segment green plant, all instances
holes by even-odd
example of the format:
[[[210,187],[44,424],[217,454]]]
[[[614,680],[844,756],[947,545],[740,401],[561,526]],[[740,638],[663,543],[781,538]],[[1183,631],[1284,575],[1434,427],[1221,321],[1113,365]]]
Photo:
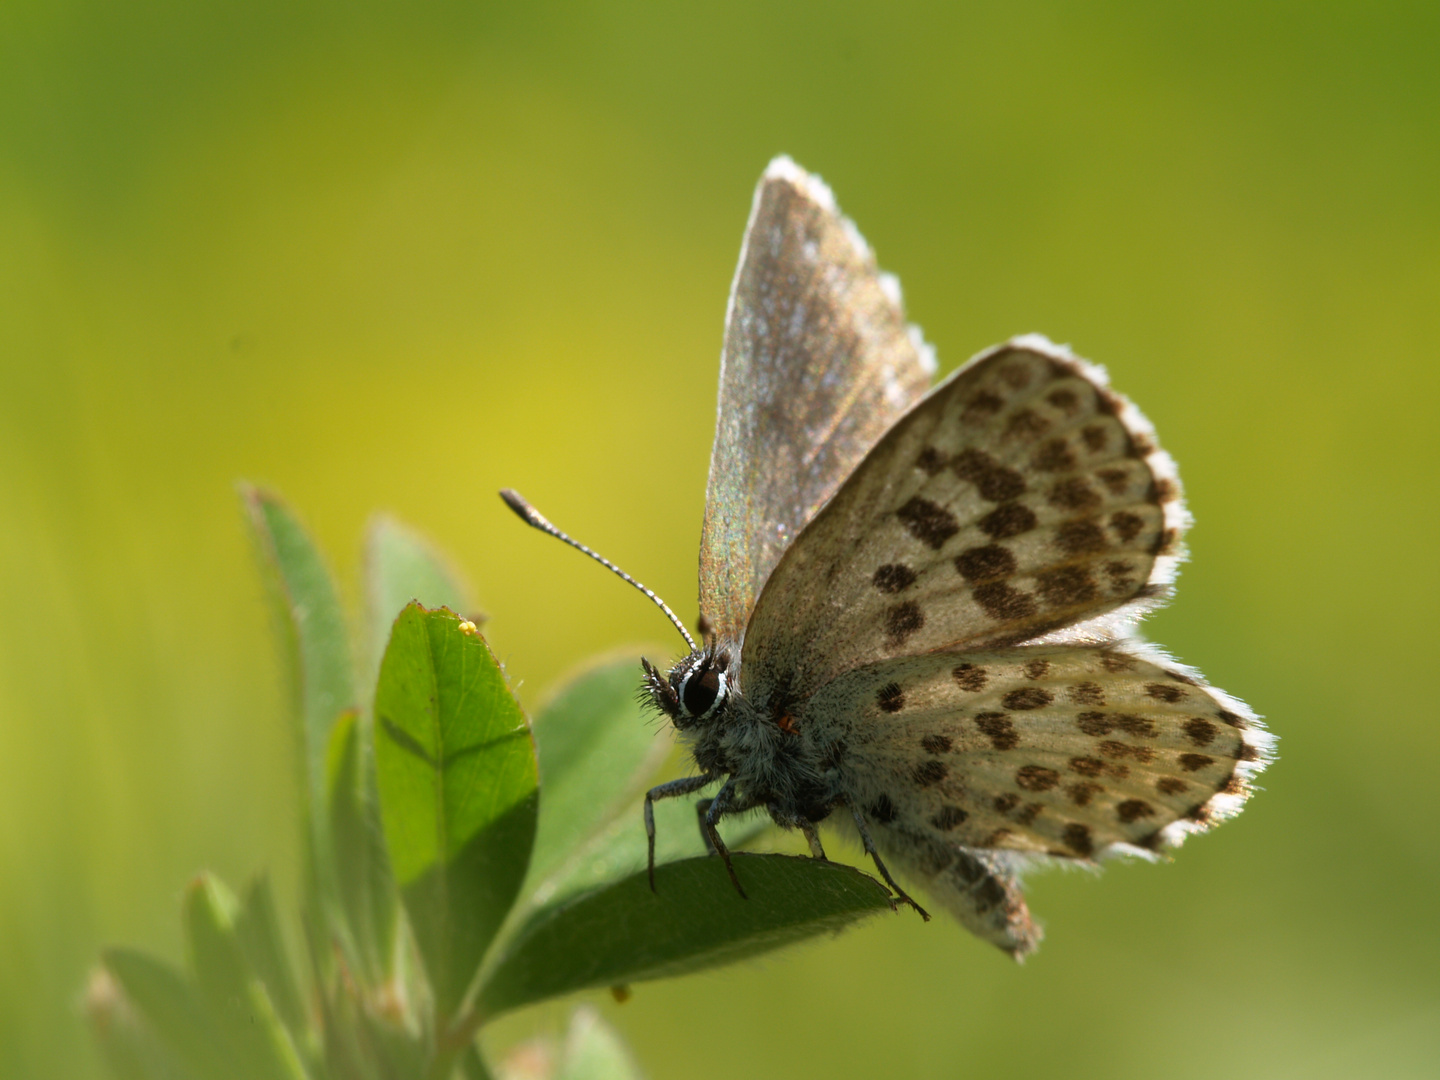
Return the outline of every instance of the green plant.
[[[419,537],[387,519],[372,525],[365,554],[366,623],[358,651],[327,566],[294,515],[275,495],[247,486],[241,494],[269,584],[291,681],[306,804],[304,893],[300,920],[305,976],[292,965],[268,880],[258,877],[239,898],[213,875],[200,874],[186,890],[182,914],[188,956],[184,971],[126,947],[107,950],[91,986],[89,1013],[100,1046],[115,1075],[128,1078],[375,1080],[488,1076],[475,1037],[486,1021],[516,1008],[579,991],[693,972],[770,950],[890,908],[889,892],[856,869],[777,854],[738,854],[751,899],[736,896],[719,861],[704,855],[689,806],[661,803],[656,893],[648,888],[637,799],[665,753],[635,701],[638,655],[611,656],[592,663],[550,697],[531,727],[482,635],[453,573]],[[589,1014],[577,1018],[552,1075],[569,1078],[628,1075],[616,1038]],[[752,822],[731,835],[739,843],[759,830]]]

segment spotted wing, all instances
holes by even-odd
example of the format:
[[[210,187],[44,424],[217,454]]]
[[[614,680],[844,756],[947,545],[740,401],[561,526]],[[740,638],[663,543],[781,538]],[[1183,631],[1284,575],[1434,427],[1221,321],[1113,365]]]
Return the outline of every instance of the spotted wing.
[[[712,454],[700,558],[700,611],[720,639],[738,643],[759,591],[787,546],[881,436],[928,389],[935,367],[917,329],[906,325],[896,279],[879,273],[872,253],[852,224],[840,215],[827,187],[783,157],[770,164],[758,186],[730,299],[722,360],[716,437]]]
[[[766,584],[745,635],[740,680],[750,701],[783,709],[850,668],[919,652],[977,648],[1027,641],[1163,594],[1180,556],[1180,535],[1187,522],[1172,461],[1156,446],[1151,427],[1133,406],[1108,389],[1103,372],[1042,338],[1027,336],[982,354],[935,389],[889,431],[787,551]]]
[[[818,744],[810,748],[831,770],[826,786],[846,792],[872,825],[877,845],[928,884],[968,927],[1014,953],[1027,950],[1029,920],[1009,867],[1028,855],[1087,861],[1111,851],[1157,851],[1241,809],[1251,779],[1269,759],[1272,739],[1247,707],[1133,639],[1102,646],[1037,645],[886,660],[845,673],[813,696],[797,719],[800,736]]]

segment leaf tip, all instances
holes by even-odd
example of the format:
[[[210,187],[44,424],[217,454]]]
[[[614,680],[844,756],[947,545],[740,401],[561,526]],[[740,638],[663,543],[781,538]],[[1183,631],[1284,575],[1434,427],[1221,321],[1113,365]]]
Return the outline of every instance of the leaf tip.
[[[235,482],[235,490],[247,510],[251,512],[260,512],[268,505],[283,505],[283,500],[275,491],[247,479],[240,479]]]
[[[122,1013],[125,1008],[123,994],[117,980],[102,962],[91,969],[87,977],[81,1003],[84,1015],[103,1036]]]

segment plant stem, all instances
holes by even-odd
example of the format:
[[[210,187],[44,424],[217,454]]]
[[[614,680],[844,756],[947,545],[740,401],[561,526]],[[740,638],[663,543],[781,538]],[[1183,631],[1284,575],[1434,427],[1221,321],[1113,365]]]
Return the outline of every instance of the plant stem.
[[[437,1029],[436,1051],[427,1074],[427,1080],[450,1080],[457,1061],[461,1063],[468,1080],[488,1080],[488,1073],[474,1044],[476,1035],[482,1023],[482,1018],[476,1009],[465,1009],[455,1021]]]

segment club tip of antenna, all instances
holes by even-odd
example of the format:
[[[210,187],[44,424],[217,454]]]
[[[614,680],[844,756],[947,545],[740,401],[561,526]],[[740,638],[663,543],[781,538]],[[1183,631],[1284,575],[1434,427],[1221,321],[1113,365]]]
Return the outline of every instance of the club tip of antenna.
[[[534,509],[519,493],[512,489],[507,488],[500,490],[499,494],[503,501],[523,520],[528,524],[536,525],[538,514]]]

